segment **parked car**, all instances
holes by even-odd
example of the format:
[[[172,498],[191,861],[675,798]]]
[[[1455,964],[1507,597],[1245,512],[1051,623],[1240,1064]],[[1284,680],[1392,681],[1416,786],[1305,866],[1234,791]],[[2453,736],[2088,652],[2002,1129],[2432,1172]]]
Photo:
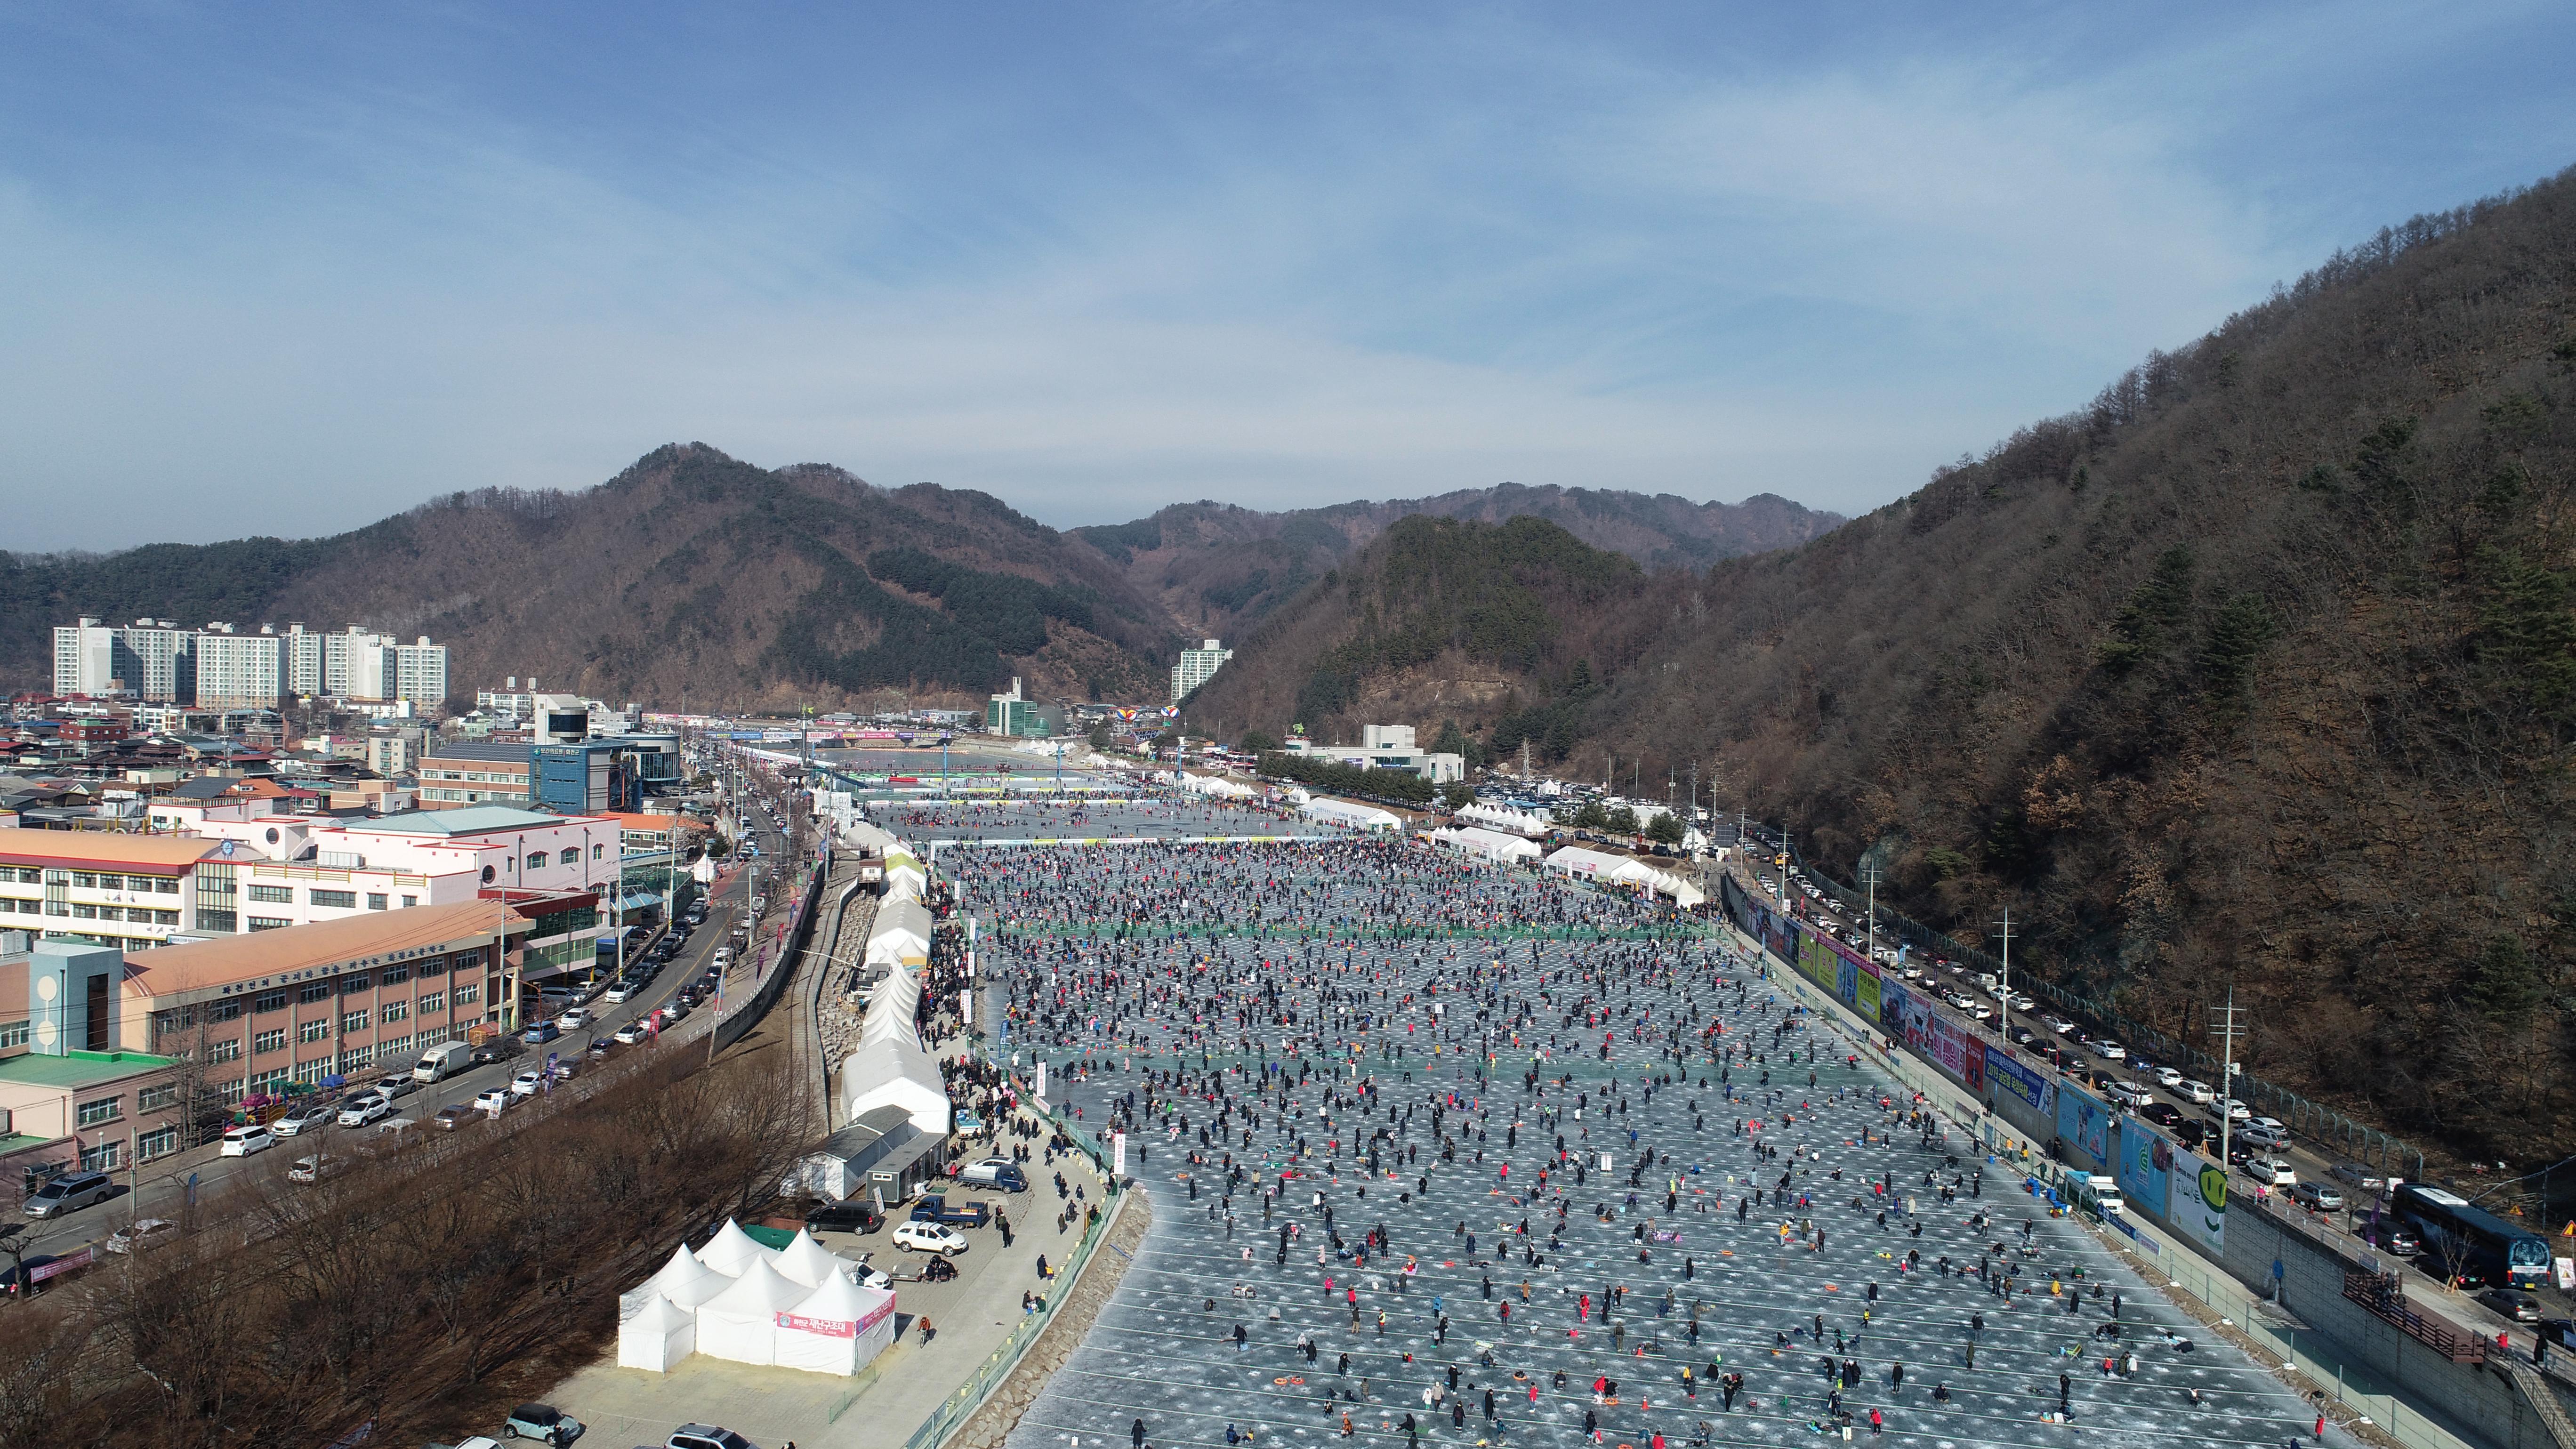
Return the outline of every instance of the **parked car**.
[[[758,1445],[738,1434],[726,1429],[695,1424],[687,1424],[674,1431],[666,1441],[665,1449],[761,1449]]]
[[[288,1176],[291,1181],[302,1183],[314,1183],[337,1171],[340,1165],[340,1160],[325,1154],[316,1153],[299,1158],[289,1167]]]
[[[2170,1124],[2170,1128],[2177,1142],[2188,1150],[2199,1151],[2209,1139],[2210,1134],[2203,1124],[2189,1119]]]
[[[391,1102],[417,1091],[420,1084],[415,1077],[408,1073],[390,1076],[377,1081],[370,1089]]]
[[[2113,1099],[2129,1107],[2140,1107],[2152,1100],[2148,1089],[2141,1084],[2130,1082],[2113,1082],[2106,1090]]]
[[[508,1089],[511,1094],[521,1097],[534,1097],[542,1088],[545,1074],[536,1070],[529,1070],[518,1073],[512,1080]]]
[[[443,1130],[452,1130],[479,1115],[476,1107],[463,1104],[450,1104],[440,1109],[433,1120]]]
[[[968,1240],[955,1229],[936,1222],[910,1221],[897,1226],[892,1236],[893,1243],[899,1250],[941,1253],[961,1253],[968,1250]]]
[[[595,1057],[603,1057],[614,1051],[615,1043],[607,1038],[592,1039],[587,1048],[588,1055]]]
[[[2286,1161],[2271,1157],[2249,1159],[2244,1165],[2248,1172],[2259,1182],[2274,1186],[2293,1186],[2298,1181],[2295,1169]]]
[[[2170,1129],[2182,1120],[2182,1115],[2177,1108],[2168,1103],[2150,1101],[2140,1106],[2135,1115],[2157,1126]]]
[[[267,1149],[275,1144],[276,1138],[265,1125],[249,1125],[231,1128],[223,1135],[219,1149],[219,1157],[245,1157]]]
[[[2167,1066],[2160,1066],[2153,1069],[2152,1075],[2159,1085],[2169,1089],[2179,1088],[2186,1080],[2180,1070]]]
[[[520,1048],[515,1038],[503,1038],[473,1049],[469,1058],[470,1065],[483,1065],[503,1063],[518,1055]]]
[[[884,1221],[883,1215],[866,1201],[846,1199],[825,1204],[807,1213],[806,1224],[809,1231],[835,1231],[866,1233],[875,1231]]]
[[[2410,1229],[2394,1219],[2385,1219],[2377,1223],[2363,1225],[2356,1234],[2362,1241],[2380,1250],[2401,1258],[2410,1258],[2421,1252],[2421,1242]]]
[[[2283,1129],[2248,1123],[2235,1128],[2233,1134],[2235,1139],[2261,1148],[2272,1149],[2287,1146],[2289,1134]]]
[[[613,1034],[613,1040],[621,1044],[632,1045],[642,1042],[650,1035],[651,1028],[642,1021],[628,1023]]]
[[[628,1000],[633,993],[633,989],[626,981],[622,980],[610,986],[604,996],[605,1001],[611,1004],[620,1004]]]
[[[1025,1175],[1019,1165],[1007,1158],[995,1156],[979,1160],[963,1167],[958,1175],[960,1181],[968,1185],[983,1186],[1011,1184],[1003,1189],[1012,1192],[1025,1191],[1027,1184]]]
[[[521,1039],[527,1044],[533,1046],[549,1043],[559,1038],[561,1030],[553,1020],[539,1022],[527,1028],[521,1035]]]
[[[561,1013],[555,1020],[555,1024],[561,1031],[568,1032],[573,1031],[587,1024],[591,1018],[591,1014],[587,1007],[575,1006]]]
[[[491,1115],[498,1115],[507,1109],[515,1099],[511,1090],[505,1087],[495,1087],[478,1094],[474,1102],[475,1108]]]
[[[351,1098],[344,1104],[336,1119],[338,1125],[344,1128],[363,1127],[391,1114],[391,1103],[383,1097],[371,1091]]]
[[[2238,1099],[2228,1097],[2217,1099],[2211,1106],[2213,1114],[2222,1110],[2233,1121],[2243,1123],[2251,1120],[2253,1115],[2249,1106]]]
[[[551,1406],[539,1403],[526,1403],[515,1408],[502,1426],[503,1437],[513,1439],[536,1439],[555,1446],[567,1445],[580,1436],[584,1427],[578,1420]]]
[[[2294,1186],[2290,1194],[2293,1201],[2312,1211],[2323,1212],[2340,1211],[2344,1205],[2344,1199],[2339,1190],[2328,1184],[2301,1182]]]
[[[333,1122],[337,1115],[337,1102],[314,1099],[293,1106],[270,1124],[272,1132],[279,1137],[298,1136],[305,1128],[322,1126]]]
[[[2172,1085],[2172,1089],[2179,1095],[2197,1105],[2207,1105],[2215,1099],[2215,1091],[2208,1084],[2192,1079],[2186,1079]]]
[[[104,1172],[76,1171],[53,1178],[28,1197],[24,1206],[25,1215],[34,1218],[48,1218],[89,1206],[110,1196],[114,1190],[113,1178]]]
[[[888,1273],[874,1266],[871,1255],[862,1255],[853,1269],[853,1277],[860,1286],[879,1289],[892,1288],[894,1279]]]
[[[2330,1170],[2331,1177],[2363,1191],[2376,1193],[2386,1186],[2385,1178],[2378,1171],[2353,1162],[2346,1161],[2335,1164]]]
[[[174,1237],[178,1226],[174,1221],[155,1218],[143,1218],[110,1234],[102,1246],[110,1253],[129,1253],[155,1246]]]
[[[2093,1044],[2093,1050],[2100,1056],[2108,1060],[2117,1061],[2124,1060],[2127,1056],[2126,1047],[2115,1040],[2104,1039]]]
[[[2530,1294],[2515,1289],[2493,1288],[2477,1294],[2475,1301],[2516,1323],[2537,1324],[2544,1316],[2541,1302]]]

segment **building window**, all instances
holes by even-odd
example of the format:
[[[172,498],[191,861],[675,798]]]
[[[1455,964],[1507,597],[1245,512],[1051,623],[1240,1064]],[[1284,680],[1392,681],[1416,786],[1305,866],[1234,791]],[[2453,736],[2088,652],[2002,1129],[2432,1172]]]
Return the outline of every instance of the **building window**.
[[[549,858],[547,852],[540,851],[531,853],[526,859],[526,867],[531,870],[543,868],[547,866]]]
[[[423,994],[416,1003],[418,1012],[424,1015],[443,1013],[446,1008],[446,995],[443,991]]]
[[[80,1156],[81,1168],[86,1171],[112,1172],[122,1165],[124,1142],[112,1140],[84,1150]]]
[[[293,1079],[304,1082],[313,1082],[332,1074],[335,1063],[333,1057],[326,1056],[313,1061],[297,1063],[293,1070]]]
[[[248,918],[248,930],[255,933],[263,931],[283,929],[293,924],[290,920],[283,918],[264,917],[253,915]]]
[[[178,894],[179,883],[177,877],[155,877],[153,887],[155,893],[170,894]]]
[[[288,1080],[291,1074],[289,1068],[281,1066],[257,1073],[249,1079],[249,1085],[254,1089],[265,1089]]]
[[[416,895],[405,894],[401,896],[400,904],[402,908],[410,908],[417,905],[418,899]]]
[[[143,1088],[137,1094],[137,1111],[148,1112],[161,1110],[175,1104],[179,1091],[175,1084],[160,1084]]]
[[[72,903],[71,914],[75,919],[98,919],[100,912],[97,906],[85,903]]]
[[[604,845],[594,844],[591,848],[591,858],[595,861],[604,858]]]
[[[252,903],[281,904],[291,905],[293,901],[292,887],[271,885],[253,884],[248,887],[248,897]]]
[[[81,1104],[77,1107],[76,1118],[78,1126],[85,1129],[118,1119],[122,1114],[121,1097],[113,1097]]]
[[[24,1046],[28,1045],[31,1039],[31,1023],[25,1020],[0,1025],[0,1049]]]
[[[355,908],[357,894],[353,891],[312,888],[307,892],[310,905],[317,908]]]
[[[219,1097],[222,1104],[227,1107],[236,1107],[247,1093],[247,1084],[241,1080],[228,1080],[220,1085]]]
[[[377,1048],[371,1044],[349,1048],[340,1053],[344,1071],[355,1071],[367,1067],[375,1057]]]
[[[92,872],[76,872],[72,873],[71,883],[75,888],[97,889],[98,881],[97,875]]]
[[[382,973],[382,983],[388,986],[404,983],[409,979],[411,968],[407,965],[396,965],[384,969]]]
[[[238,1059],[242,1054],[242,1043],[239,1037],[229,1037],[210,1042],[208,1048],[208,1059],[210,1063],[221,1063]]]
[[[259,993],[254,997],[252,1006],[253,1012],[262,1013],[283,1010],[287,1005],[287,993],[283,988]]]
[[[383,1003],[379,1016],[381,1022],[389,1024],[406,1019],[409,1009],[408,1002],[394,1000]]]
[[[197,912],[197,929],[210,933],[233,933],[239,930],[239,917],[235,911],[210,909],[201,905]]]
[[[413,1045],[413,1038],[406,1036],[386,1039],[377,1042],[376,1051],[379,1057],[390,1060],[405,1052],[409,1051]]]
[[[480,988],[478,984],[460,983],[453,990],[453,999],[458,1008],[473,1004],[479,1000]]]
[[[364,1008],[343,1013],[341,1019],[341,1029],[344,1034],[363,1032],[368,1028],[370,1020],[370,1012]]]
[[[242,1003],[237,999],[206,1004],[202,1011],[203,1020],[210,1024],[226,1022],[238,1019],[243,1013]]]
[[[360,973],[340,978],[339,987],[342,995],[360,993],[370,989],[371,982],[369,974]]]
[[[139,1159],[147,1161],[171,1154],[179,1149],[180,1133],[176,1127],[165,1127],[141,1136],[137,1142]]]
[[[253,1051],[259,1055],[283,1049],[286,1045],[286,1030],[281,1027],[257,1032],[253,1040]]]
[[[368,892],[367,897],[367,909],[374,911],[381,911],[389,908],[389,901],[387,893],[375,892]]]
[[[297,998],[300,1003],[308,1004],[329,999],[335,990],[332,982],[326,980],[307,983],[298,989]]]
[[[319,1019],[300,1023],[297,1030],[297,1042],[307,1044],[324,1039],[330,1034],[331,1022],[327,1019]]]

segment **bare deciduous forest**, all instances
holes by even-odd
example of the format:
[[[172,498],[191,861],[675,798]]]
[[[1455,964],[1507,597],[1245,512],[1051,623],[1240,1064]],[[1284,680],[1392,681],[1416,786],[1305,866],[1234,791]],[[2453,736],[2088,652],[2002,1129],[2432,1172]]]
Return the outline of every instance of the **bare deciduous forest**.
[[[2391,229],[2176,352],[2152,356],[2077,414],[2033,425],[1906,498],[1794,551],[1720,563],[1697,580],[1654,642],[1585,716],[1593,744],[1722,781],[1718,802],[1788,826],[1811,857],[1848,882],[1866,861],[1903,911],[1975,940],[2011,905],[2016,957],[2170,1031],[2198,1036],[2231,981],[2252,1011],[2254,1070],[2453,1154],[2531,1162],[2576,1150],[2568,1013],[2576,944],[2569,773],[2576,730],[2576,518],[2576,172],[2520,192]]]
[[[732,1056],[707,1069],[699,1052],[625,1060],[581,1100],[518,1109],[536,1120],[466,1125],[451,1136],[413,1127],[410,1146],[362,1161],[340,1134],[319,1145],[353,1165],[315,1185],[290,1184],[280,1169],[194,1209],[175,1243],[96,1264],[0,1317],[0,1442],[201,1449],[232,1445],[324,1444],[371,1423],[373,1443],[415,1443],[487,1431],[515,1403],[596,1355],[616,1331],[618,1293],[648,1276],[678,1241],[766,1203],[807,1142],[811,1113],[778,1051]]]

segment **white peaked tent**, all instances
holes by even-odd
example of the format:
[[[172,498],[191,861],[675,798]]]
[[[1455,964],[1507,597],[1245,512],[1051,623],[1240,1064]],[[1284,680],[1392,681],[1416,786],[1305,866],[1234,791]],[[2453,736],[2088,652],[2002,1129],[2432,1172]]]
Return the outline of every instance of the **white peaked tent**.
[[[618,1366],[665,1372],[695,1351],[698,1324],[694,1316],[665,1296],[648,1290],[649,1300],[642,1309],[621,1321],[618,1338]]]
[[[778,1314],[809,1295],[809,1289],[786,1278],[765,1258],[752,1263],[728,1289],[698,1308],[697,1350],[713,1357],[753,1364],[775,1363]]]
[[[660,1271],[639,1290],[638,1294],[650,1293],[666,1299],[683,1310],[693,1310],[731,1285],[731,1278],[709,1268],[683,1245],[675,1248],[671,1258]]]
[[[896,873],[890,861],[887,874],[890,885],[888,897],[880,904],[869,930],[862,958],[867,965],[924,965],[928,959],[935,921],[917,899],[894,894],[890,887]]]
[[[835,1272],[810,1294],[777,1315],[772,1362],[777,1366],[846,1376],[853,1375],[892,1342],[895,1320],[895,1293],[863,1287]]]
[[[1552,822],[1545,816],[1513,809],[1476,803],[1462,808],[1456,814],[1461,822],[1489,827],[1531,837],[1544,836],[1552,827]]]
[[[1498,861],[1508,862],[1538,858],[1541,853],[1540,847],[1532,841],[1495,830],[1472,826],[1453,830],[1434,832],[1435,838],[1446,836],[1453,847]]]
[[[820,1287],[830,1278],[847,1271],[853,1265],[831,1253],[801,1228],[787,1247],[779,1251],[775,1266],[785,1277],[808,1288]]]
[[[773,1253],[752,1239],[733,1220],[728,1220],[703,1249],[698,1250],[697,1257],[705,1267],[728,1278],[738,1278],[754,1264],[772,1261]]]

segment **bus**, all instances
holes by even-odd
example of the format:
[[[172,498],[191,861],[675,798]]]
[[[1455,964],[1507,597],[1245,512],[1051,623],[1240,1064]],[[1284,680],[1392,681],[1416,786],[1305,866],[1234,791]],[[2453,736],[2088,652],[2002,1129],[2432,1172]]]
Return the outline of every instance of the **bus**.
[[[2398,1186],[2391,1201],[2394,1214],[2416,1229],[2423,1248],[2421,1262],[2471,1283],[2524,1288],[2540,1286],[2552,1273],[2552,1254],[2546,1239],[2470,1204],[2465,1198],[2441,1188],[2409,1183]]]

